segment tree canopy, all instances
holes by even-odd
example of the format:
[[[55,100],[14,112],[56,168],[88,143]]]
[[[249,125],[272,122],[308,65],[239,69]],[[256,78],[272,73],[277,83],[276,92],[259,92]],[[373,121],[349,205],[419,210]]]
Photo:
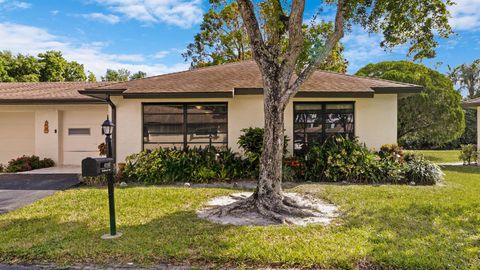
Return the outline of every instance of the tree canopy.
[[[0,54],[0,81],[5,82],[28,82],[51,81],[86,81],[86,76],[84,70],[84,66],[74,61],[69,62],[63,57],[61,52],[57,51],[48,51],[44,53],[40,53],[37,57],[22,54],[14,55],[8,51],[2,51]]]
[[[129,70],[123,68],[121,69],[115,70],[111,69],[107,69],[105,76],[102,76],[101,79],[103,81],[125,81],[137,79],[145,78],[147,74],[145,72],[139,71],[136,73],[132,74]]]
[[[194,41],[187,46],[186,52],[182,54],[186,61],[190,60],[192,68],[236,62],[244,60],[252,59],[252,53],[245,26],[242,20],[237,2],[226,3],[222,1],[210,0],[211,8],[204,14],[203,21],[200,27],[200,32],[194,36]],[[322,43],[325,38],[333,32],[333,23],[322,21],[317,24],[314,19],[308,24],[304,23],[302,28],[305,38],[303,51],[299,61],[308,62],[316,44]],[[334,48],[327,59],[318,67],[322,69],[339,72],[347,72],[348,61],[343,57],[344,46],[339,42]],[[272,16],[271,9],[265,2],[261,6],[261,11],[263,16]],[[282,41],[285,50],[288,44],[286,40]],[[262,28],[270,27],[265,23]]]
[[[407,61],[388,61],[374,64],[370,64],[360,69],[355,75],[372,77],[421,85],[425,88],[422,93],[398,100],[398,137],[400,142],[412,145],[426,145],[440,146],[458,138],[463,134],[465,127],[465,122],[464,113],[461,106],[461,95],[454,88],[452,81],[446,76],[421,64],[417,64]]]
[[[468,94],[468,98],[475,98],[480,96],[480,59],[478,59],[469,64],[463,64],[458,66],[454,68],[450,68],[449,75],[451,79],[452,79],[454,83],[459,85],[459,90],[467,90]]]

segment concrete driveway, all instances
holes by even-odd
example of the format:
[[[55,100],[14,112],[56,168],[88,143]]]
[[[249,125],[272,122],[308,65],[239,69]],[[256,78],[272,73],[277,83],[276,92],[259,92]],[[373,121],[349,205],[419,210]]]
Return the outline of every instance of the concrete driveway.
[[[0,214],[5,213],[32,203],[38,200],[51,195],[58,191],[67,189],[79,184],[79,178],[77,174],[0,174]]]

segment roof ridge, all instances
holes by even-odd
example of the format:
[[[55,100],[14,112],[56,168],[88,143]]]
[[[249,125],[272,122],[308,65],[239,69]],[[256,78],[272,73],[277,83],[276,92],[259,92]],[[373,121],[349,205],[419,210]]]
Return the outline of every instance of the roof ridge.
[[[136,81],[141,81],[143,80],[155,78],[180,74],[190,72],[198,72],[198,71],[222,67],[227,66],[231,66],[240,64],[248,62],[254,62],[254,60],[244,60],[230,63],[226,63],[215,65],[200,67],[194,69],[190,69],[168,73],[161,74],[133,80],[129,81],[118,81],[109,85],[110,87],[115,85]],[[99,88],[104,86],[100,86],[98,87],[94,87],[90,89],[97,89],[102,90],[102,88]]]
[[[333,71],[321,70],[317,70],[314,72],[319,72],[317,71],[328,73],[335,74],[352,77],[355,78],[368,80],[373,81],[380,81],[387,82],[395,84],[399,84],[407,86],[420,86],[418,85],[408,83],[391,80],[373,77],[364,76],[351,74],[337,72]]]
[[[112,84],[117,82],[115,81],[110,82],[106,82],[100,81],[100,82],[74,81],[66,81],[52,82],[48,81],[44,82],[38,81],[40,82],[0,82],[0,84],[23,84],[65,84]]]
[[[224,63],[216,65],[212,65],[208,66],[200,67],[192,69],[185,70],[168,73],[156,75],[139,79],[140,80],[151,78],[159,77],[163,76],[172,75],[189,72],[194,72],[201,71],[209,69],[217,68],[221,67],[238,65],[241,64],[249,62],[253,62],[255,61],[251,59],[249,60],[243,60],[235,62],[229,63]]]

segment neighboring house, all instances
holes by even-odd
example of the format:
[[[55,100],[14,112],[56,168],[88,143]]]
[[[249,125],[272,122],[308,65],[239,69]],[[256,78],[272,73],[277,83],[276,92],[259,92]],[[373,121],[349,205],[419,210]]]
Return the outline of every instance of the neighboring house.
[[[473,99],[465,101],[462,103],[463,107],[470,108],[476,108],[477,110],[477,147],[480,152],[480,98],[475,98],[477,99]]]
[[[62,130],[63,136],[52,142],[42,141],[43,123],[48,118],[35,115],[34,120],[30,120],[28,133],[38,134],[22,140],[31,144],[29,150],[33,149],[37,155],[56,158],[60,164],[76,163],[85,156],[95,155],[93,145],[101,143],[100,126],[105,117],[108,106],[86,102],[111,101],[110,113],[116,125],[116,160],[121,163],[129,154],[158,147],[188,147],[213,145],[230,147],[235,151],[240,151],[237,142],[243,128],[254,127],[263,127],[263,109],[262,82],[259,69],[252,60],[238,63],[216,66],[157,76],[132,81],[98,85],[94,84],[86,86],[80,92],[85,103],[70,104],[68,98],[63,103],[59,97],[52,110],[57,112],[56,120],[70,111],[77,112],[75,119],[85,121],[82,125],[73,125],[68,121],[51,120],[50,129]],[[377,148],[386,143],[397,143],[397,99],[422,91],[420,86],[383,80],[353,76],[329,72],[317,71],[301,88],[299,92],[285,110],[285,131],[290,140],[288,148],[290,153],[298,153],[309,143],[322,141],[331,134],[339,133],[349,137],[356,136],[370,148]],[[84,141],[68,142],[78,137],[68,134],[69,128],[90,129],[90,136],[85,130],[79,131]],[[0,105],[0,113],[8,109],[9,117],[20,117],[11,110],[22,111],[19,106]],[[5,104],[5,93],[8,84],[2,84],[0,91],[0,104]],[[87,152],[76,152],[75,158],[65,158],[70,147]],[[14,131],[2,136],[17,144]],[[36,96],[35,91],[28,91],[21,96],[27,100],[29,95]],[[39,105],[21,105],[35,112]],[[51,92],[47,82],[40,88],[47,93]],[[49,144],[62,145],[63,148],[50,149]],[[2,150],[0,161],[7,158]],[[13,157],[22,151],[15,151]],[[30,104],[25,99],[22,104]]]
[[[60,82],[43,82],[41,83],[0,83],[0,163],[5,164],[11,159],[24,155],[35,155],[52,158],[57,164],[78,165],[85,156],[98,156],[98,146],[104,139],[99,126],[108,114],[108,106],[103,101],[79,94],[77,90],[104,85],[106,83]]]

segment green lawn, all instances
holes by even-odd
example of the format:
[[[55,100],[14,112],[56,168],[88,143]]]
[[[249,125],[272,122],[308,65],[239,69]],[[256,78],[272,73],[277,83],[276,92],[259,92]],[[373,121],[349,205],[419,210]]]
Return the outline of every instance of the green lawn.
[[[117,203],[119,231],[125,233],[122,237],[113,241],[100,240],[100,236],[108,231],[107,197],[105,189],[84,188],[62,192],[22,209],[0,216],[0,263],[56,262],[61,264],[82,263],[122,263],[133,262],[146,265],[164,262],[190,262],[201,265],[205,262],[223,264],[264,266],[269,264],[276,265],[290,265],[307,267],[352,268],[360,261],[370,261],[385,267],[408,269],[480,268],[480,168],[466,167],[447,167],[445,185],[430,187],[396,186],[336,185],[303,185],[294,189],[299,192],[308,192],[339,205],[344,214],[337,220],[337,224],[325,227],[319,225],[304,227],[277,226],[271,227],[240,227],[216,225],[196,218],[195,210],[210,198],[234,191],[222,189],[206,189],[135,187],[117,190]]]
[[[462,161],[459,158],[460,154],[460,150],[413,150],[413,152],[420,154],[421,154],[427,159],[433,162],[438,163],[460,162]]]

